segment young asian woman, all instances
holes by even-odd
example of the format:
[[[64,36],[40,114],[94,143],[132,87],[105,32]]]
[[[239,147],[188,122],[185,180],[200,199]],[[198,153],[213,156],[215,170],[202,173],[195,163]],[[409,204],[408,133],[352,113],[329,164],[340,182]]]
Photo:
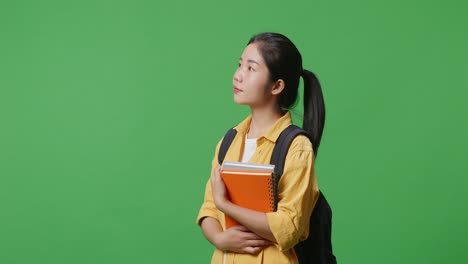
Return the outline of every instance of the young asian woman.
[[[294,246],[309,235],[309,219],[318,197],[319,191],[314,168],[314,161],[318,151],[325,121],[325,110],[323,97],[319,81],[311,71],[303,69],[301,54],[289,38],[279,33],[266,32],[256,35],[250,39],[241,56],[233,78],[233,95],[235,103],[248,106],[252,113],[235,128],[237,133],[226,155],[225,160],[268,164],[277,139],[281,132],[292,123],[290,111],[298,99],[300,78],[304,80],[304,106],[303,127],[309,135],[311,140],[305,136],[299,136],[294,139],[288,151],[283,174],[278,186],[278,206],[275,212],[264,213],[237,206],[227,198],[225,185],[220,175],[220,166],[217,159],[220,143],[216,146],[215,155],[212,164],[211,176],[206,185],[204,200],[197,219],[204,235],[216,248],[212,257],[211,263],[298,263],[297,257],[294,250]],[[240,225],[225,230],[224,219],[225,213],[235,219]]]

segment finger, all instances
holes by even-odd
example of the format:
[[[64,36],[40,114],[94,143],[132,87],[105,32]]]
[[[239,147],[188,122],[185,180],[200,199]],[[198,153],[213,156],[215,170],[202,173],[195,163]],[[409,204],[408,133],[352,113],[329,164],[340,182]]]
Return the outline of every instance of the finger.
[[[214,177],[215,176],[219,175],[220,171],[220,167],[221,166],[217,165],[214,170],[213,173]]]
[[[261,247],[246,247],[245,246],[244,251],[249,254],[256,255],[264,248]]]
[[[213,173],[211,179],[212,177],[212,180],[217,182],[220,181],[220,174],[217,168],[216,168]]]
[[[217,180],[218,182],[220,178],[219,171],[218,173],[217,169],[216,167],[212,174],[210,178],[212,184],[216,184]]]
[[[220,165],[217,165],[213,171],[212,176],[216,175],[218,173],[219,174],[221,168]]]
[[[212,189],[214,189],[215,181],[215,177],[213,173],[210,178],[210,181]]]
[[[240,225],[235,225],[237,226],[233,226],[232,228],[240,231],[246,232],[250,232],[251,231],[244,226]]]
[[[215,175],[215,173],[214,170],[210,177],[210,181],[211,179],[212,183]]]
[[[264,247],[272,245],[272,242],[268,240],[263,239],[261,240],[249,240],[247,243],[248,246],[255,247]]]

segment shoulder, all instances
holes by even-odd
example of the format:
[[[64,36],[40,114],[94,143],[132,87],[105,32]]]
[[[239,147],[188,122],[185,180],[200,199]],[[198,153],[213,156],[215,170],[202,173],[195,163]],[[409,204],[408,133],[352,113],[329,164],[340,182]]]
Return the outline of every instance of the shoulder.
[[[293,140],[289,148],[289,153],[298,152],[296,151],[307,152],[313,152],[312,144],[310,140],[307,136],[303,135],[297,135]]]
[[[291,144],[286,155],[285,164],[285,171],[288,164],[290,168],[300,168],[309,167],[311,164],[313,167],[313,162],[315,158],[315,155],[313,151],[312,144],[310,140],[307,136],[303,135],[297,135],[291,143]]]

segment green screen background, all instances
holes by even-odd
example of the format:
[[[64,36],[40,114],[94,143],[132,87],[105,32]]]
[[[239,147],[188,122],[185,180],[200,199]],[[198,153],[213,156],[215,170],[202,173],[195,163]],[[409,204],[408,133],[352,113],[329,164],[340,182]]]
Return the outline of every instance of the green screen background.
[[[321,80],[327,108],[327,121],[316,166],[318,181],[334,210],[333,227],[334,250],[340,263],[460,263],[468,260],[467,162],[468,36],[467,4],[462,1],[234,1],[86,1],[1,1],[0,10],[0,263],[208,263],[213,249],[195,224],[216,144],[228,128],[240,122],[249,112],[248,108],[233,104],[231,80],[244,46],[253,34],[264,31],[278,31],[290,37],[302,53],[305,68],[314,71]],[[294,114],[296,122],[300,113],[299,108]]]

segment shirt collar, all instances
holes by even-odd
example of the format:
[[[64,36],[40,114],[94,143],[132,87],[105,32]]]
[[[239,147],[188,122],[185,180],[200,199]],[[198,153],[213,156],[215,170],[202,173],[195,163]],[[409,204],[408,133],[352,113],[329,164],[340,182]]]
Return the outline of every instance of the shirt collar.
[[[265,137],[268,140],[274,143],[275,143],[282,131],[290,125],[292,124],[292,121],[291,116],[289,111],[287,111],[284,115],[275,122],[273,126],[269,128],[269,130],[261,137]],[[237,126],[235,128],[238,132],[244,136],[247,134],[252,118],[250,114],[246,119],[245,119]]]

